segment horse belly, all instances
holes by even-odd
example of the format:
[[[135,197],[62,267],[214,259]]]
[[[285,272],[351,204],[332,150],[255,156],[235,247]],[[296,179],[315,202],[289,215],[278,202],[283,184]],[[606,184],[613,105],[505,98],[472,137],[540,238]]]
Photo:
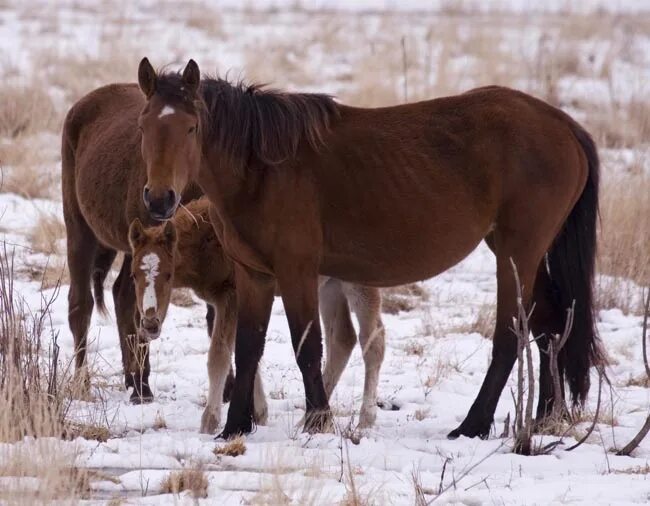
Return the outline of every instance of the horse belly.
[[[430,278],[454,266],[472,252],[480,242],[489,232],[492,225],[489,219],[459,221],[456,227],[443,220],[430,219],[429,222],[423,221],[418,224],[399,223],[395,221],[373,229],[357,229],[356,233],[338,234],[334,242],[330,241],[324,253],[321,268],[322,274],[351,282],[372,286],[392,286],[419,281]],[[351,228],[345,232],[354,232]]]
[[[135,185],[129,184],[128,176],[133,170],[132,163],[126,162],[124,154],[111,154],[104,150],[89,150],[78,157],[76,176],[76,190],[79,206],[86,222],[101,243],[111,248],[121,251],[129,251],[127,209],[129,202],[133,200],[130,196],[130,187]],[[131,167],[128,171],[123,167]]]

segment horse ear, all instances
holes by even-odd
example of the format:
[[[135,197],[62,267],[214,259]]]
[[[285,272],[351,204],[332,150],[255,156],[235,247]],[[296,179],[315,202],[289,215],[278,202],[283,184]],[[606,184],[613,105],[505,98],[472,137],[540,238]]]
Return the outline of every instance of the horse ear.
[[[146,97],[148,99],[154,94],[156,86],[156,73],[149,61],[147,57],[144,57],[139,64],[138,75],[138,79],[139,87]]]
[[[185,68],[182,75],[183,84],[192,94],[196,94],[198,90],[200,82],[200,72],[198,64],[192,59],[190,59]]]
[[[166,244],[172,251],[175,247],[177,242],[177,234],[176,229],[174,224],[171,220],[167,220],[165,224],[163,232],[163,236]]]
[[[131,246],[132,250],[134,250],[141,245],[144,240],[145,236],[144,232],[144,228],[142,224],[138,218],[135,218],[131,224],[129,228],[129,242]]]

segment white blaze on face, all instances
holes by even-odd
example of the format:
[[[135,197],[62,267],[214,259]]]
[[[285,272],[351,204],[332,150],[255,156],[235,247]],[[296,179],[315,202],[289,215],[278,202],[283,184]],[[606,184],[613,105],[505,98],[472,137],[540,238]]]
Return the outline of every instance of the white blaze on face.
[[[175,109],[172,107],[168,105],[165,105],[158,116],[158,118],[161,118],[165,116],[170,115],[175,113]]]
[[[150,253],[142,257],[141,269],[145,276],[146,284],[143,297],[142,306],[143,313],[146,313],[148,309],[152,309],[155,311],[157,308],[157,301],[155,287],[155,280],[159,273],[159,264],[160,260],[157,254],[153,253]]]

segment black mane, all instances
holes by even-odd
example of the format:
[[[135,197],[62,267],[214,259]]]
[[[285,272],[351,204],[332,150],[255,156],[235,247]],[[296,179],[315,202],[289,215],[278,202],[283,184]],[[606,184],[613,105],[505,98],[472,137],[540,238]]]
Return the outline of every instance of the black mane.
[[[247,84],[241,81],[233,83],[221,78],[204,78],[201,82],[198,99],[191,97],[183,87],[181,75],[175,72],[159,74],[156,84],[156,93],[173,103],[179,103],[201,114],[204,146],[217,147],[221,156],[225,156],[236,171],[243,171],[246,167],[275,165],[296,156],[299,144],[303,139],[315,150],[322,145],[324,133],[328,130],[332,119],[339,115],[338,106],[331,96],[323,94],[301,93],[290,93],[267,88],[258,84]]]

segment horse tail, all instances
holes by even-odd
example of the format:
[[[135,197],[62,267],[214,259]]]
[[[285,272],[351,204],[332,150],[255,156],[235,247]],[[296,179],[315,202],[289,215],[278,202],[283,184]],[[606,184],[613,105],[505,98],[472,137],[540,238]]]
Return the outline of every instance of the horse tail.
[[[591,366],[604,364],[605,360],[595,323],[593,283],[597,243],[597,225],[599,210],[599,160],[596,146],[590,134],[577,123],[571,119],[570,127],[586,158],[588,166],[588,175],[585,187],[548,253],[548,268],[557,304],[563,311],[569,309],[574,303],[573,325],[566,343],[560,354],[559,361],[560,370],[565,372],[574,405],[583,404],[589,391]]]
[[[108,312],[104,300],[104,283],[110,269],[116,256],[116,251],[111,249],[105,248],[100,246],[95,255],[93,262],[92,284],[93,290],[93,294],[97,310],[103,316],[107,316]]]

